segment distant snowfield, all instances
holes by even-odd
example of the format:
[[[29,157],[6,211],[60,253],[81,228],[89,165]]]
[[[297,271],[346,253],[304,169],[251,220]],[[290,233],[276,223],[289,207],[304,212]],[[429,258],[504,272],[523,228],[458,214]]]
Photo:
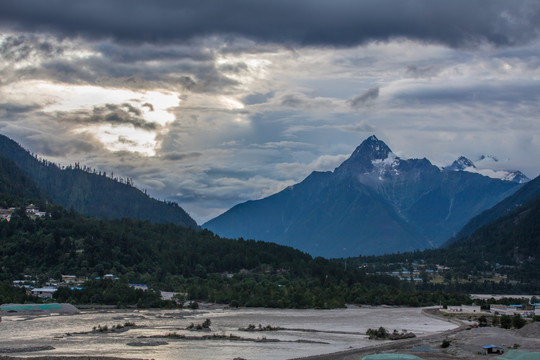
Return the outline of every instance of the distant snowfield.
[[[381,343],[368,340],[364,334],[368,328],[376,328],[383,326],[389,330],[407,331],[423,336],[456,328],[452,323],[425,316],[419,308],[367,307],[346,309],[324,310],[288,310],[245,308],[236,310],[224,309],[191,311],[187,310],[119,310],[103,312],[92,311],[70,316],[50,316],[34,318],[4,316],[0,325],[0,349],[18,349],[50,345],[54,346],[54,350],[17,353],[21,356],[69,356],[86,355],[117,356],[135,358],[153,358],[158,360],[185,359],[229,360],[238,357],[253,359],[284,359],[329,353]],[[139,336],[164,335],[174,332],[192,337],[213,334],[246,338],[252,341],[210,340],[186,340],[167,338],[139,339]],[[122,333],[104,333],[72,334],[78,332],[89,332],[95,326],[123,324],[127,321],[136,322],[137,328]],[[286,328],[295,330],[252,332],[238,331],[250,324]],[[190,323],[201,324],[206,319],[212,320],[211,332],[194,332],[185,330]],[[168,343],[160,346],[127,346],[131,342],[146,341],[164,341]],[[280,340],[275,342],[254,341],[263,338]],[[318,331],[301,331],[301,329]]]

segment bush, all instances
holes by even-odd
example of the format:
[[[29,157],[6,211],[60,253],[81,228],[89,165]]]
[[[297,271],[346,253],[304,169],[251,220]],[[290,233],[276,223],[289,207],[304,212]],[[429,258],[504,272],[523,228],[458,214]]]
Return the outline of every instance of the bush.
[[[369,339],[386,339],[388,336],[389,335],[387,330],[383,327],[382,326],[378,328],[380,329],[373,329],[369,328],[366,332],[366,336],[367,334],[369,337]]]
[[[449,340],[446,339],[442,341],[441,348],[448,348],[450,345],[451,344]]]
[[[502,315],[500,319],[500,323],[502,328],[506,329],[510,329],[512,325],[512,319],[510,316],[506,315]]]
[[[187,306],[191,309],[195,310],[199,308],[199,304],[195,301],[193,301]]]
[[[514,328],[519,329],[523,327],[527,323],[525,319],[518,314],[515,314],[512,318],[512,325]]]

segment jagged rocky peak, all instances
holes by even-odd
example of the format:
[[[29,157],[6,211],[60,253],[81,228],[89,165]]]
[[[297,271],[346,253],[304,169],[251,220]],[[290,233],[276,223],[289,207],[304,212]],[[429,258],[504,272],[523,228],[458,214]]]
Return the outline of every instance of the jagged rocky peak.
[[[337,168],[336,168],[335,173],[342,176],[355,175],[366,173],[370,173],[374,169],[374,165],[389,158],[396,159],[396,157],[388,146],[374,135],[372,135],[361,143],[355,150],[350,157]]]
[[[377,138],[374,134],[362,142],[354,151],[350,157],[346,160],[334,171],[337,175],[344,176],[357,176],[361,174],[371,174],[376,171],[377,176],[381,176],[389,170],[391,170],[399,164],[399,159],[385,143]]]
[[[503,180],[510,181],[518,183],[523,184],[530,181],[530,178],[529,178],[520,171],[518,170],[514,170],[512,171],[507,171],[507,175],[502,178]]]
[[[361,143],[356,149],[350,158],[358,157],[369,158],[370,160],[374,160],[378,159],[383,160],[387,158],[392,151],[384,142],[380,140],[374,135],[372,135]]]
[[[463,156],[461,156],[456,160],[449,166],[444,168],[445,170],[456,171],[460,171],[464,170],[468,168],[476,168],[475,164],[470,160]]]

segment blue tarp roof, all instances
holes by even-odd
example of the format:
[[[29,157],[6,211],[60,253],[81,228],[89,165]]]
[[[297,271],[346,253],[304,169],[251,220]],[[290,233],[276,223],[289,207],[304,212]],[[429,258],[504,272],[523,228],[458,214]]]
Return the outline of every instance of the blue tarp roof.
[[[495,345],[489,344],[491,345],[486,345],[482,347],[485,349],[496,348],[505,349],[505,348],[501,346]]]

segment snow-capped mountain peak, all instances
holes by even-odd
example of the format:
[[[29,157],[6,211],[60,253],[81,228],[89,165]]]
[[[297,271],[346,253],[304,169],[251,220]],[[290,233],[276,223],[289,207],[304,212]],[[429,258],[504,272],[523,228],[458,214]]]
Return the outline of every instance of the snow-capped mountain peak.
[[[454,171],[466,171],[466,169],[471,168],[476,169],[475,165],[472,161],[467,158],[461,155],[458,159],[453,162],[450,166],[446,167],[444,167],[445,170]]]
[[[497,157],[490,155],[482,155],[476,163],[474,163],[466,157],[462,156],[456,160],[449,166],[442,168],[446,171],[464,171],[481,174],[481,175],[493,178],[519,183],[527,183],[530,179],[520,171],[516,170],[512,170],[500,169],[501,165]]]

